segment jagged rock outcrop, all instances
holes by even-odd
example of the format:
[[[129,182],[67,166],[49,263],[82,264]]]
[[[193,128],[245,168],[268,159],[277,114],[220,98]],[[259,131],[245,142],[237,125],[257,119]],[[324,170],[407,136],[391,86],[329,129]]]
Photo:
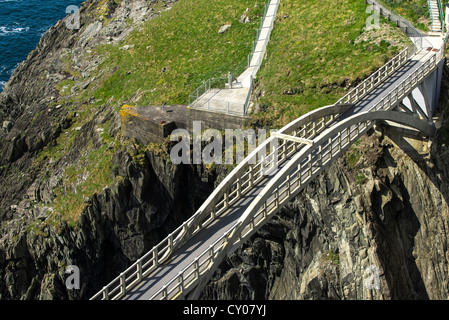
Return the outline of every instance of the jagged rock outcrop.
[[[224,262],[204,291],[202,299],[448,299],[449,280],[448,269],[449,260],[448,243],[448,177],[443,175],[448,158],[448,151],[438,152],[430,159],[413,160],[398,148],[393,146],[385,136],[380,139],[374,134],[361,140],[358,150],[364,150],[356,168],[349,168],[344,158],[340,159],[307,187],[285,208],[236,252]],[[366,284],[378,272],[379,276],[379,287],[375,288]]]
[[[0,299],[87,299],[155,245],[193,213],[214,186],[214,181],[218,178],[198,167],[177,166],[167,162],[153,153],[143,155],[140,162],[136,162],[128,152],[120,152],[113,156],[118,168],[116,174],[120,177],[117,183],[108,187],[88,200],[88,205],[81,215],[78,225],[74,228],[64,224],[58,227],[30,225],[29,219],[21,218],[9,220],[4,227],[0,243]],[[68,290],[65,285],[67,265],[79,266],[81,278],[81,290]],[[195,188],[193,193],[189,188]]]

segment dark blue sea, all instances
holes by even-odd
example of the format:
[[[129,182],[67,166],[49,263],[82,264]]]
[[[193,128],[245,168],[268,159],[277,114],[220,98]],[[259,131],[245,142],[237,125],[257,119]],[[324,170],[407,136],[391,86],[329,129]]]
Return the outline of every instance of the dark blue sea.
[[[78,0],[0,0],[0,93],[6,82],[19,63],[26,59],[28,55],[36,46],[44,32],[58,21],[67,16],[66,9],[69,5],[79,6],[84,1]]]

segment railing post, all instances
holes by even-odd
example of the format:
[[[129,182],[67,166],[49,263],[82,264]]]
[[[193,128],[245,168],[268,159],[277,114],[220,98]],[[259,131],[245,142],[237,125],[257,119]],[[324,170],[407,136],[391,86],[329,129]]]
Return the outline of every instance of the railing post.
[[[309,177],[313,176],[312,175],[312,154],[309,154],[308,159],[309,157],[309,162],[308,166],[309,170]]]
[[[251,166],[249,168],[249,187],[252,188],[254,184],[253,169],[255,167]]]
[[[143,276],[142,269],[142,259],[140,259],[142,258],[138,259],[137,264],[137,276],[139,281],[142,280]]]
[[[284,144],[282,150],[283,156],[279,158],[282,159],[283,159],[287,157],[287,145],[288,141],[286,140],[284,140]]]
[[[199,277],[200,272],[199,269],[199,261],[197,256],[194,261],[194,269],[195,279],[198,279]]]
[[[237,198],[240,198],[241,194],[241,180],[239,177],[237,181],[236,180],[237,186]]]
[[[214,251],[214,247],[212,243],[209,247],[209,255],[210,259],[213,259]]]
[[[158,267],[159,266],[158,255],[158,248],[156,245],[153,249],[153,255],[154,263],[155,267]]]
[[[109,300],[109,291],[107,286],[106,286],[104,287],[103,288],[103,299],[105,300]]]
[[[274,204],[275,202],[275,207],[278,207],[279,205],[279,187],[277,187],[275,193],[275,200]]]
[[[322,145],[319,145],[318,150],[318,151],[319,163],[318,161],[319,166],[322,166]]]
[[[123,273],[120,274],[120,278],[121,290],[122,294],[125,294],[126,288],[125,278],[125,274]]]
[[[216,209],[214,205],[211,211],[211,218],[214,219],[216,218]]]
[[[223,194],[224,200],[224,207],[227,208],[228,206],[228,195],[227,191]]]
[[[183,292],[184,288],[184,280],[182,271],[181,270],[178,274],[178,290],[180,293]]]
[[[263,205],[263,218],[264,220],[267,216],[267,209],[266,202],[264,202]]]
[[[167,287],[168,286],[164,285],[161,292],[162,299],[165,300],[167,299],[167,294],[168,296],[167,291]]]
[[[170,251],[174,250],[173,249],[173,233],[170,233],[168,239],[168,246]]]

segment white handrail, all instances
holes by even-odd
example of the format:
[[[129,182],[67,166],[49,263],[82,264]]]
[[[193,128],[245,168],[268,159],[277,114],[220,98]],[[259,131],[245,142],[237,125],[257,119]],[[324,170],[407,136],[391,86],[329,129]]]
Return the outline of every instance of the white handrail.
[[[344,96],[337,101],[336,104],[347,103],[354,103],[358,101],[371,91],[378,85],[401,67],[408,61],[409,55],[411,48],[407,47],[394,57],[390,60],[361,83]]]

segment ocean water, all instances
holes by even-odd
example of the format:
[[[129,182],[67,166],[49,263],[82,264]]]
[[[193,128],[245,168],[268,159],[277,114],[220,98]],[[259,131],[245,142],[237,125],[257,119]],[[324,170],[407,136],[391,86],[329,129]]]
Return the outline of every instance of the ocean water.
[[[36,46],[44,32],[58,21],[67,16],[66,10],[69,5],[79,6],[84,1],[78,0],[0,0],[0,92],[2,91],[5,84],[18,64],[23,61]]]

